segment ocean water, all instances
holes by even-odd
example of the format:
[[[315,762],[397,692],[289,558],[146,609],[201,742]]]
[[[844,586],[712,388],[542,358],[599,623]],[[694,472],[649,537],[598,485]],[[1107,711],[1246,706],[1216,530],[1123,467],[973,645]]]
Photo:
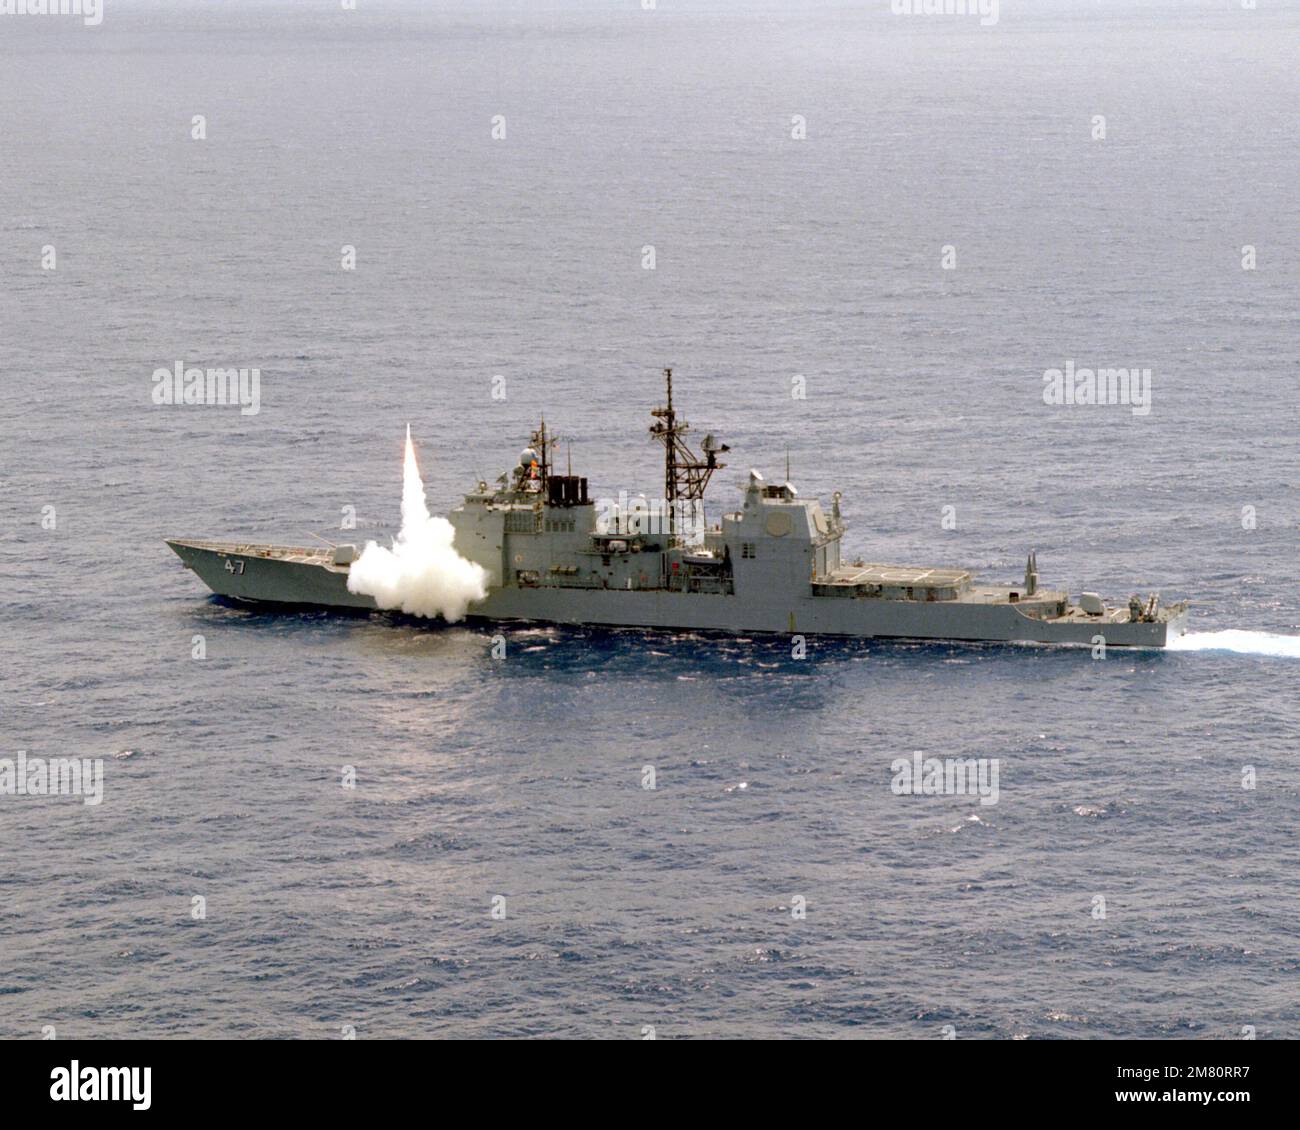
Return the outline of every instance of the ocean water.
[[[574,3],[146,4],[120,0],[93,29],[70,17],[0,16],[0,756],[103,758],[103,798],[0,796],[0,1037],[327,1037],[719,1037],[1185,1037],[1300,1036],[1296,946],[1300,730],[1297,437],[1300,433],[1300,5],[1199,2],[1002,3],[999,18],[894,16],[888,3]],[[991,579],[1015,579],[1035,547],[1045,583],[1124,599],[1134,589],[1192,601],[1192,636],[1168,653],[812,641],[799,661],[786,640],[515,627],[496,661],[486,627],[311,614],[274,616],[216,603],[161,542],[166,535],[337,541],[343,508],[355,507],[359,540],[395,533],[405,424],[413,425],[433,510],[509,465],[543,413],[599,494],[655,489],[662,471],[645,429],[667,364],[687,418],[733,445],[710,494],[716,515],[752,465],[823,498],[842,490],[850,556],[966,565]],[[153,405],[151,374],[176,363],[260,368],[260,409]],[[913,755],[999,759],[999,799],[894,795],[890,764]],[[1046,405],[1043,372],[1066,365],[1151,368],[1151,407]]]

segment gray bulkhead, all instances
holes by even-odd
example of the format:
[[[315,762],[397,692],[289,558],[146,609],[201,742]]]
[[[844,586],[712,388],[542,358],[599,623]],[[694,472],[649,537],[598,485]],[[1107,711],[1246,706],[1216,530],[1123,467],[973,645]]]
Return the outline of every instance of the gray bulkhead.
[[[457,552],[487,570],[489,588],[619,590],[689,594],[734,595],[749,603],[779,597],[782,603],[812,597],[812,582],[828,577],[840,565],[841,524],[828,519],[818,502],[800,500],[790,484],[769,484],[752,471],[740,510],[725,515],[720,524],[705,532],[702,545],[692,546],[669,533],[663,520],[621,521],[608,530],[599,529],[594,503],[552,506],[540,496],[534,500],[482,491],[469,495],[451,515]]]
[[[799,500],[793,487],[786,483],[767,485],[757,471],[751,471],[741,509],[723,516],[718,540],[731,558],[736,595],[751,600],[780,594],[782,600],[811,597],[811,582],[826,576],[839,565],[841,529],[826,518],[819,502]]]

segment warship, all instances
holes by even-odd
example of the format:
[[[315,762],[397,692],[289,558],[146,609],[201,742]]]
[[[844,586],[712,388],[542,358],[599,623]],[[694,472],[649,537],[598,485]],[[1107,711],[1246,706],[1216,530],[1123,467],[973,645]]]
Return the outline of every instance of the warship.
[[[468,619],[715,632],[803,634],[883,639],[1160,648],[1187,629],[1187,603],[1162,604],[1156,594],[1113,607],[1092,591],[1078,597],[1040,585],[1036,554],[1030,550],[1022,582],[1008,585],[979,584],[968,569],[846,561],[840,551],[846,528],[836,491],[828,514],[817,500],[801,498],[789,480],[773,482],[750,470],[739,506],[710,525],[705,521],[704,492],[729,447],[706,434],[697,452],[687,441],[689,426],[674,409],[669,368],[666,405],[653,409],[650,436],[664,447],[663,500],[589,498],[587,478],[555,469],[556,440],[543,421],[515,466],[492,485],[480,480],[450,515],[456,553],[483,568],[486,596],[467,606]],[[219,597],[262,605],[379,610],[375,598],[348,588],[349,570],[360,554],[355,545],[299,546],[169,538],[167,544]]]

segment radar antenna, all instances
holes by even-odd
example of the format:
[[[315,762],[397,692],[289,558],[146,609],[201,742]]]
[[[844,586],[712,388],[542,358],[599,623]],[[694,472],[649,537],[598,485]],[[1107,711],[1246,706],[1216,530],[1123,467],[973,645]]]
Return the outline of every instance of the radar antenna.
[[[696,454],[685,441],[684,436],[689,429],[688,423],[677,418],[672,399],[672,368],[665,368],[667,403],[665,407],[652,409],[651,414],[657,421],[648,429],[653,439],[664,444],[665,450],[665,497],[676,525],[676,504],[680,501],[694,502],[702,499],[713,472],[726,466],[716,456],[730,449],[727,444],[718,444],[712,435],[706,435],[702,443],[703,458]]]
[[[539,428],[530,434],[530,444],[539,454],[539,470],[540,488],[544,494],[551,472],[551,467],[553,459],[553,448],[559,441],[559,437],[549,434],[543,417]]]

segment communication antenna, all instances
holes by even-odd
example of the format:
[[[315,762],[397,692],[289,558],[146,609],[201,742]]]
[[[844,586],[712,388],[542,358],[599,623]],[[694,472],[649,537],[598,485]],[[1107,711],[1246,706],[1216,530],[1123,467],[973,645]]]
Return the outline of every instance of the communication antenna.
[[[667,406],[653,409],[651,413],[657,422],[651,425],[649,430],[653,439],[665,445],[665,498],[670,504],[680,500],[692,501],[702,499],[713,472],[724,467],[716,456],[729,450],[729,445],[718,444],[712,435],[706,435],[702,443],[703,459],[691,449],[684,438],[690,426],[686,421],[678,419],[672,400],[672,369],[667,367],[664,371],[666,380]]]

